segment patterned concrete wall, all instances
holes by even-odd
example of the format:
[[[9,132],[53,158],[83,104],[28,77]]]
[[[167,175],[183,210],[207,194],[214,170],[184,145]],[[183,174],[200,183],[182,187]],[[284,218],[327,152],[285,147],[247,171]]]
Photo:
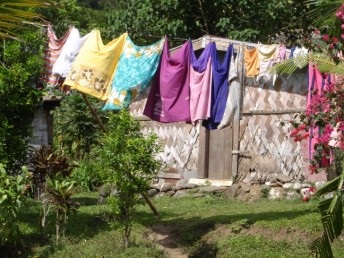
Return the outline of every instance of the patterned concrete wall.
[[[198,153],[198,148],[199,126],[194,126],[190,124],[182,122],[174,123],[163,123],[152,121],[141,121],[144,133],[148,133],[153,132],[158,135],[163,150],[158,157],[166,164],[167,168],[176,168],[184,170],[188,170],[197,169]],[[136,117],[141,117],[143,112],[146,99],[133,103],[130,107],[131,113]]]
[[[271,83],[263,83],[257,84],[252,79],[247,79],[244,95],[243,107],[244,115],[251,111],[253,115],[245,115],[240,126],[240,151],[244,152],[239,161],[239,177],[242,178],[246,177],[248,173],[253,173],[258,181],[266,178],[273,173],[282,173],[299,179],[305,172],[305,162],[302,156],[302,149],[300,143],[295,143],[289,136],[290,123],[287,122],[294,118],[295,113],[292,110],[305,108],[307,89],[307,78],[305,73],[297,73],[288,78],[279,77],[274,85]],[[256,113],[261,111],[261,115]]]

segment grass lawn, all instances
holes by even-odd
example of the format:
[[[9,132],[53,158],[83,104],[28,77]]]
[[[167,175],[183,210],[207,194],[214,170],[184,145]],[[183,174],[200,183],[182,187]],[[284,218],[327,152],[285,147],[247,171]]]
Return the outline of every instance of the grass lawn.
[[[196,198],[187,197],[179,198],[162,197],[152,200],[161,215],[161,220],[157,219],[147,205],[139,206],[132,234],[133,243],[127,250],[121,247],[121,234],[116,223],[109,223],[111,214],[106,205],[97,205],[97,193],[74,194],[74,200],[81,204],[77,214],[70,216],[65,235],[57,245],[54,240],[54,210],[50,212],[44,240],[41,239],[38,224],[40,205],[32,200],[21,216],[24,248],[12,251],[13,257],[141,257],[249,257],[310,257],[307,245],[321,232],[320,216],[316,209],[317,199],[304,204],[299,200],[283,200],[279,201],[263,200],[249,203],[236,201],[216,196],[208,196]],[[343,257],[344,251],[344,241],[340,239],[333,244],[333,248],[335,257]],[[5,253],[10,250],[1,250],[0,257],[6,257]]]

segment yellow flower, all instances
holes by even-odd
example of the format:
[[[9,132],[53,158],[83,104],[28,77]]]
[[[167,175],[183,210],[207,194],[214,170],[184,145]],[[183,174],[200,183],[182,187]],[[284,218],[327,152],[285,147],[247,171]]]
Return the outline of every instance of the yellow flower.
[[[120,104],[120,100],[117,98],[116,97],[113,101],[114,105],[119,106]]]

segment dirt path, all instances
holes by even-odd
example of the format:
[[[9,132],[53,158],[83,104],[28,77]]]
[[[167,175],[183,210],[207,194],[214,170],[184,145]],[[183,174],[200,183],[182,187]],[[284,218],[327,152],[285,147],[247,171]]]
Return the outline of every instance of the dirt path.
[[[188,255],[183,253],[183,249],[179,248],[177,243],[179,242],[180,238],[176,231],[172,226],[162,225],[157,225],[152,228],[153,232],[150,233],[150,238],[157,244],[159,248],[165,252],[169,258],[188,258]]]

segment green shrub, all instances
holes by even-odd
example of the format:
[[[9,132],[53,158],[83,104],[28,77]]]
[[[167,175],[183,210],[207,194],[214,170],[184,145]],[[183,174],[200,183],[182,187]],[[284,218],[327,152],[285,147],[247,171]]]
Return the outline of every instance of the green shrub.
[[[103,168],[100,172],[103,182],[112,184],[118,190],[118,194],[108,201],[121,225],[123,229],[123,234],[124,246],[128,247],[131,229],[136,206],[142,202],[141,194],[146,193],[150,183],[161,167],[161,162],[156,157],[160,149],[157,140],[157,136],[152,134],[148,135],[143,135],[139,123],[135,121],[128,111],[123,110],[116,114],[112,114],[108,124],[109,128],[109,132],[105,135],[101,149],[102,164]]]
[[[26,167],[22,167],[22,174],[15,177],[10,175],[6,172],[5,167],[0,162],[0,246],[4,244],[15,244],[18,242],[20,234],[19,227],[19,223],[18,216],[27,198],[26,195],[28,188],[29,190],[30,175]]]

